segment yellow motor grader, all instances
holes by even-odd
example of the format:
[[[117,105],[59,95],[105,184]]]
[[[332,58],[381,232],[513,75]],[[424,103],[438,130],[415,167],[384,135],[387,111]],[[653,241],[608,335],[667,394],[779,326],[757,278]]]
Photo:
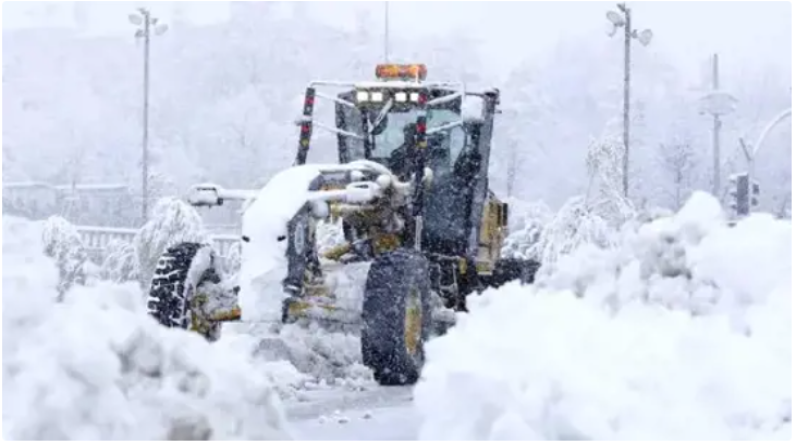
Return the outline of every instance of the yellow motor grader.
[[[171,247],[160,260],[150,291],[149,310],[163,325],[196,330],[212,340],[218,335],[220,322],[238,319],[290,323],[310,320],[355,326],[361,336],[362,359],[382,385],[411,384],[417,380],[424,362],[424,343],[430,336],[443,331],[454,321],[453,312],[467,310],[467,295],[514,280],[532,281],[538,263],[499,257],[508,221],[508,207],[489,190],[488,172],[493,124],[499,100],[499,90],[467,91],[461,83],[427,81],[424,64],[383,64],[376,67],[376,80],[365,82],[312,81],[306,90],[302,116],[296,121],[300,129],[295,165],[277,174],[259,191],[228,190],[214,184],[195,185],[189,200],[195,206],[215,206],[230,200],[244,200],[241,242],[241,270],[234,285],[225,285],[215,266],[215,254],[209,246],[189,242]],[[315,129],[331,132],[336,137],[338,164],[307,164]],[[349,289],[345,297],[328,278],[336,271],[357,264],[366,266],[364,283]],[[317,239],[318,222],[339,225],[344,243],[322,250]],[[334,124],[323,123],[313,115],[318,101],[326,101],[334,108]]]

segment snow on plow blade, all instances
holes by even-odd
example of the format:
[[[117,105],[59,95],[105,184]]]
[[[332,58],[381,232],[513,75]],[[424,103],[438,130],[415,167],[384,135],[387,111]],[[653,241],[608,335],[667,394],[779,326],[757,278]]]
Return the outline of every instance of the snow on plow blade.
[[[308,271],[317,265],[310,263],[315,243],[314,223],[332,213],[331,204],[345,211],[349,208],[356,208],[378,197],[384,188],[395,184],[393,175],[384,167],[374,162],[356,161],[345,165],[310,165],[294,166],[279,173],[259,192],[246,209],[243,218],[239,303],[243,321],[273,320],[283,318],[283,313],[306,314],[311,317],[330,317],[334,320],[340,315],[345,322],[352,319],[337,305],[324,303],[320,305],[310,303],[315,296],[306,282]],[[372,180],[352,180],[352,177],[367,177]],[[287,300],[305,302],[298,305]],[[285,305],[294,309],[286,312]]]
[[[361,313],[357,311],[337,305],[332,302],[315,301],[304,298],[288,298],[284,303],[283,322],[288,323],[315,322],[328,329],[347,331],[360,328],[361,323]]]

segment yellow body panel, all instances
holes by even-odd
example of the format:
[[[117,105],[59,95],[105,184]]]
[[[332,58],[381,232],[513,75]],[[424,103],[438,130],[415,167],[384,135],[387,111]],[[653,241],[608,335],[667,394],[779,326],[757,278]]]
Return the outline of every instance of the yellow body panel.
[[[478,255],[476,259],[476,269],[479,274],[491,274],[494,268],[494,264],[500,256],[502,246],[506,233],[507,215],[504,214],[504,205],[495,195],[490,192],[485,203],[483,212],[479,237],[479,242]]]

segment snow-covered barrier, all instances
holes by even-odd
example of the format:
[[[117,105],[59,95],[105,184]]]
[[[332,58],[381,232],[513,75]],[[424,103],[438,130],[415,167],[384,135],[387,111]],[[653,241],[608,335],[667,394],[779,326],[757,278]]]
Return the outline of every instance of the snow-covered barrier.
[[[710,196],[696,193],[679,214],[654,221],[624,234],[616,248],[582,247],[561,259],[556,270],[541,283],[526,288],[514,283],[472,299],[471,309],[446,336],[430,341],[423,377],[415,389],[415,405],[422,420],[420,439],[493,440],[591,439],[602,440],[748,439],[789,438],[791,433],[791,223],[756,214],[730,228],[723,219],[718,203]]]
[[[3,438],[8,439],[90,440],[239,439],[287,439],[281,405],[269,377],[251,363],[250,358],[234,349],[208,343],[193,333],[162,328],[142,309],[143,299],[135,284],[100,283],[90,287],[75,286],[66,294],[63,302],[57,303],[58,269],[43,253],[41,224],[5,216],[3,220]]]

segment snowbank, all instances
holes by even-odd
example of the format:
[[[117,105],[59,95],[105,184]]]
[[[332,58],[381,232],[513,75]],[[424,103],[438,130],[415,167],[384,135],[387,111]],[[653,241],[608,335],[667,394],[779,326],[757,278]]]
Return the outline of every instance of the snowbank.
[[[558,268],[544,282],[528,288],[513,283],[473,299],[471,311],[445,336],[430,342],[422,380],[415,389],[415,405],[422,419],[421,440],[560,439],[637,440],[790,438],[791,430],[791,224],[758,214],[728,228],[717,202],[707,195],[697,193],[677,215],[653,221],[632,232],[626,232],[617,246],[603,249],[588,245],[560,259]]]
[[[63,303],[56,303],[58,272],[51,261],[42,254],[42,225],[6,216],[3,220],[3,384],[3,435],[5,439],[138,440],[189,439],[282,439],[287,437],[281,406],[269,380],[243,355],[232,349],[209,344],[195,334],[162,328],[144,312],[140,293],[132,283],[125,285],[103,283],[90,287],[75,287],[68,292]]]

